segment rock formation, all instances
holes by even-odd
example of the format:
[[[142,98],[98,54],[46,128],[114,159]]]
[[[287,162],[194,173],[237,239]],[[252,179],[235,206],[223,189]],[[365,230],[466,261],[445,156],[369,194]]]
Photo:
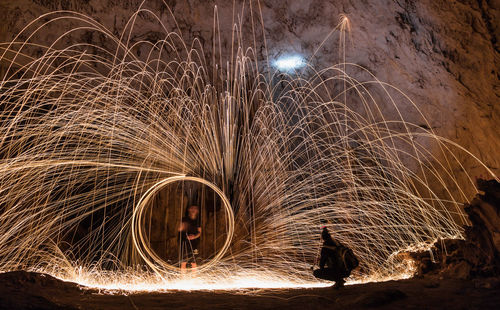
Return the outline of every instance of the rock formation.
[[[479,188],[485,194],[477,194],[470,204],[466,205],[465,210],[470,221],[470,226],[465,226],[465,240],[439,240],[430,251],[416,253],[412,254],[417,262],[417,275],[421,276],[428,275],[439,275],[443,277],[465,279],[481,277],[500,277],[500,183],[494,180],[487,181],[479,179],[477,183]]]

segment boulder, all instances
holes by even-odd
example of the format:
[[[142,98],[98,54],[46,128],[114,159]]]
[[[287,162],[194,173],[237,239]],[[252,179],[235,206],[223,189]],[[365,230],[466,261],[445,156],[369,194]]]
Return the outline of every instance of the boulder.
[[[485,194],[477,194],[470,204],[466,204],[464,209],[468,216],[471,225],[465,227],[465,240],[450,239],[438,240],[430,251],[414,253],[410,254],[416,262],[417,268],[417,275],[439,274],[446,278],[467,279],[474,277],[500,277],[500,183],[495,180],[485,180],[479,179],[476,187]]]

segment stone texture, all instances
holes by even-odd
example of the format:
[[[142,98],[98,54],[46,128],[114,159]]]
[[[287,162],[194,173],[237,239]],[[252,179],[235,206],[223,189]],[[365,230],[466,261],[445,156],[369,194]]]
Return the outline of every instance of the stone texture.
[[[358,298],[359,305],[366,307],[375,307],[386,306],[391,303],[398,300],[403,299],[408,296],[400,290],[396,289],[386,289],[384,290],[378,290],[366,295],[367,296],[362,296]]]
[[[225,0],[211,1],[173,1],[147,0],[143,6],[157,15],[169,30],[179,30],[187,43],[196,38],[206,51],[207,62],[211,62],[215,5],[219,17],[220,47],[216,52],[223,64],[231,51],[232,23],[242,19],[241,36],[245,45],[254,46],[264,65],[267,53],[271,59],[280,54],[296,52],[311,58],[311,64],[318,69],[339,63],[342,59],[339,52],[339,33],[332,31],[344,15],[349,18],[350,31],[347,39],[345,60],[368,68],[381,80],[390,83],[406,93],[422,111],[436,133],[461,145],[476,156],[495,172],[499,173],[500,131],[500,58],[498,41],[500,5],[498,0],[460,1],[439,0],[405,1],[318,0],[310,1],[293,0],[279,1],[264,0],[250,7],[247,2]],[[0,17],[4,21],[0,27],[0,41],[9,41],[30,21],[41,14],[56,10],[74,10],[91,16],[117,36],[121,34],[129,18],[143,0],[73,0],[69,1],[21,0],[11,1],[5,0],[0,3]],[[165,35],[159,23],[147,14],[140,14],[132,31],[131,42],[142,40],[155,42]],[[452,149],[465,170],[473,176],[486,176],[486,170],[469,155]],[[452,167],[459,185],[465,188],[467,198],[476,193],[459,164]],[[100,45],[108,44],[105,38],[88,31],[75,32],[75,40],[83,40]],[[51,42],[61,30],[61,25],[50,25],[36,38],[40,42]],[[400,107],[406,120],[427,127],[422,118],[408,104]],[[390,118],[396,114],[390,102],[380,101],[381,110]],[[137,57],[145,57],[146,51],[136,49]],[[262,13],[263,29],[258,14]]]

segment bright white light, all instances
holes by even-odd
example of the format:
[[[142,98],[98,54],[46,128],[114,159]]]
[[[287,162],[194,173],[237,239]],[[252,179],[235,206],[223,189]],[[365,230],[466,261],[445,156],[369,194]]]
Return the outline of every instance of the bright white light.
[[[285,55],[280,57],[273,62],[273,66],[277,68],[278,70],[283,71],[290,71],[295,70],[304,66],[305,66],[306,62],[304,58],[302,56],[298,55]]]

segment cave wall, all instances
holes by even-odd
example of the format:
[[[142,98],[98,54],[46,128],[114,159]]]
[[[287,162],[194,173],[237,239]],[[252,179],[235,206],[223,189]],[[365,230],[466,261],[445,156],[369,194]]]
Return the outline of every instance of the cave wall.
[[[210,1],[198,0],[178,1],[147,0],[143,6],[157,14],[166,25],[174,30],[177,24],[187,42],[199,38],[209,55],[213,39],[214,7],[216,3],[220,26],[222,54],[229,52],[232,23],[243,19],[242,33],[250,46],[255,38],[259,55],[264,61],[267,52],[271,58],[284,53],[297,52],[309,57],[317,50],[311,64],[318,68],[327,67],[340,61],[338,33],[327,36],[341,19],[341,13],[349,18],[350,29],[346,46],[346,61],[367,67],[379,79],[395,85],[410,97],[426,116],[432,129],[439,135],[458,143],[474,154],[496,173],[500,175],[500,104],[500,58],[498,41],[500,5],[499,1],[439,0],[406,1],[386,0],[381,1],[343,0],[282,1],[266,0],[253,4],[253,11],[239,0],[234,8],[231,0]],[[56,10],[74,10],[91,16],[116,34],[120,34],[130,16],[139,6],[142,0],[18,0],[14,1],[2,0],[0,4],[0,17],[4,21],[0,26],[0,41],[9,41],[30,21],[41,14]],[[164,34],[154,19],[138,18],[131,40],[158,40]],[[470,157],[456,153],[465,168],[472,176],[487,176],[486,170]],[[51,42],[55,37],[54,26],[48,26],[37,40]],[[454,166],[460,182],[466,186],[471,197],[475,190],[467,181],[459,166]],[[259,30],[252,32],[252,25],[259,25],[258,9],[262,11],[266,46]],[[423,120],[408,107],[407,120],[418,124]],[[103,38],[91,35],[84,39],[97,44],[105,44]],[[390,116],[395,111],[381,102],[384,113]],[[176,18],[174,23],[170,10]],[[401,107],[403,114],[407,107]],[[318,49],[325,38],[324,44]]]

